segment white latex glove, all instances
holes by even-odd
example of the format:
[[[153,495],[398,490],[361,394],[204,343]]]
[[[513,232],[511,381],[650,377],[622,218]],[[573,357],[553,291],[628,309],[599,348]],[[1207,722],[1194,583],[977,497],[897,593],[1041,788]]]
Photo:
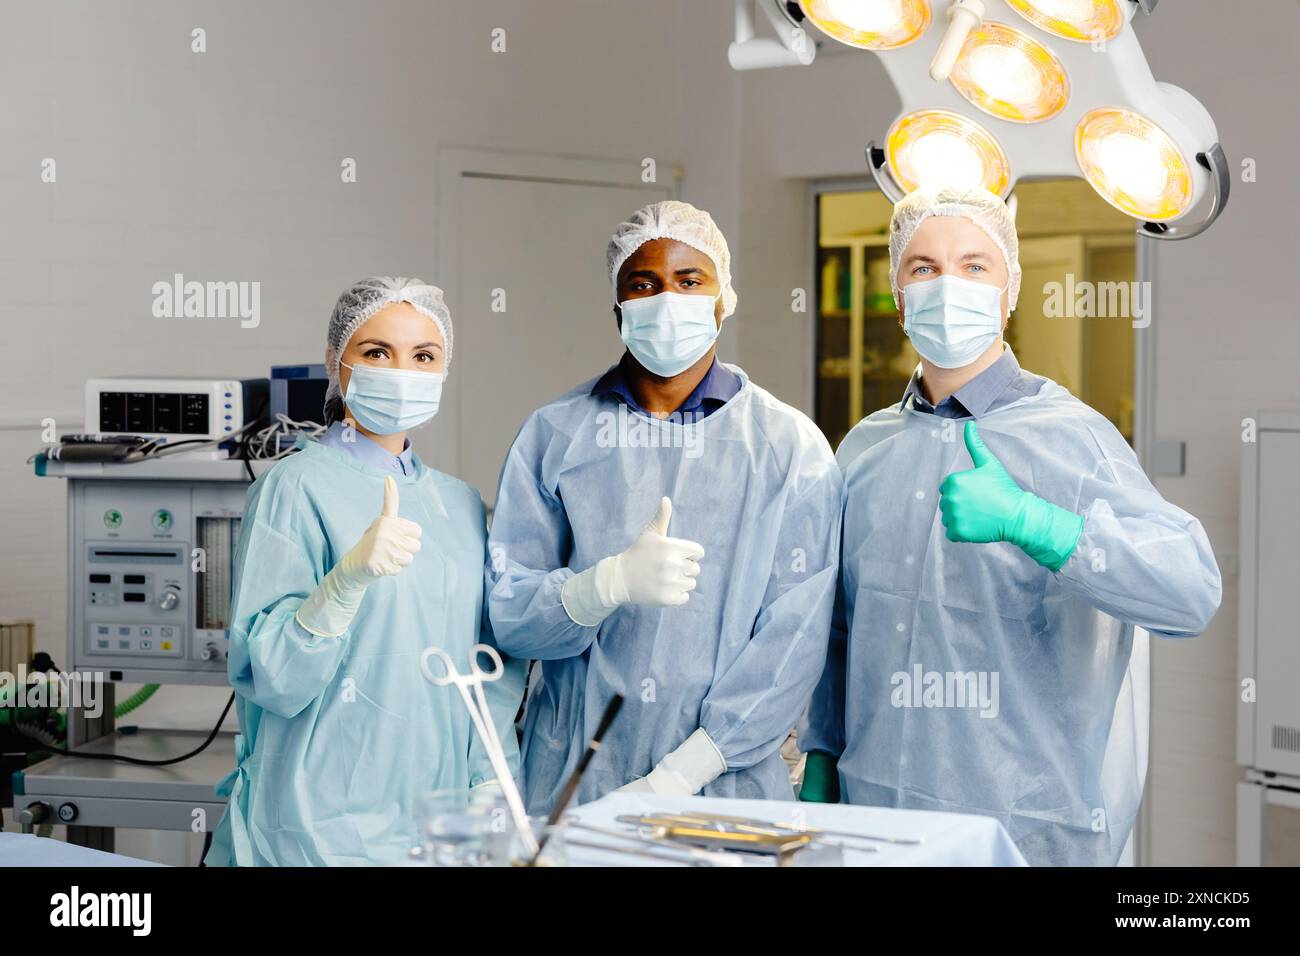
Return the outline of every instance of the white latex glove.
[[[707,732],[700,727],[678,748],[663,758],[649,774],[619,788],[616,792],[644,792],[673,796],[693,796],[727,769],[725,760]]]
[[[651,793],[655,792],[649,780],[649,775],[639,778],[621,787],[617,788],[615,792],[632,793]]]
[[[390,475],[384,479],[384,496],[381,514],[373,521],[356,545],[346,553],[301,606],[296,615],[298,622],[307,630],[319,636],[339,636],[348,628],[359,607],[367,586],[382,577],[397,574],[413,561],[421,546],[422,528],[416,523],[398,516],[399,494],[396,483]]]
[[[595,626],[622,604],[631,604],[646,607],[678,606],[686,603],[700,573],[699,560],[705,555],[702,546],[692,541],[667,537],[667,531],[672,512],[672,502],[663,496],[657,510],[631,547],[617,555],[605,558],[592,567],[570,578],[561,589],[562,604],[572,620],[582,626]]]

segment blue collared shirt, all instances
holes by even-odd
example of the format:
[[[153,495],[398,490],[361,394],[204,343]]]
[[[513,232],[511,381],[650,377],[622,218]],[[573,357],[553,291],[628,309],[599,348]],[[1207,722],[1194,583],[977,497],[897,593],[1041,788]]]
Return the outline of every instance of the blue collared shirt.
[[[1004,347],[1004,352],[997,361],[936,406],[932,405],[925,397],[921,387],[921,372],[919,368],[911,378],[902,398],[902,408],[908,407],[909,401],[914,409],[949,419],[972,417],[977,420],[989,412],[1026,396],[1035,395],[1047,379],[1021,369],[1010,347]]]
[[[697,420],[706,417],[732,399],[740,390],[743,383],[741,377],[720,363],[715,358],[707,373],[678,409],[673,412],[681,416],[692,415]],[[631,391],[624,369],[625,357],[600,378],[591,389],[591,395],[613,394],[632,410],[648,417],[655,417],[639,406]]]
[[[408,437],[401,455],[395,456],[372,439],[355,429],[349,429],[342,421],[335,421],[317,440],[325,446],[344,450],[356,457],[363,464],[399,475],[408,476],[414,473],[411,444]]]

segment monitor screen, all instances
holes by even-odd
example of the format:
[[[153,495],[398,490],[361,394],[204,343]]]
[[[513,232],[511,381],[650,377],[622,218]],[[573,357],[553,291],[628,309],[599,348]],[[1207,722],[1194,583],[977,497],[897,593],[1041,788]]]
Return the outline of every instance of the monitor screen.
[[[209,395],[204,393],[146,392],[103,392],[100,396],[99,429],[101,433],[207,435],[209,431]]]

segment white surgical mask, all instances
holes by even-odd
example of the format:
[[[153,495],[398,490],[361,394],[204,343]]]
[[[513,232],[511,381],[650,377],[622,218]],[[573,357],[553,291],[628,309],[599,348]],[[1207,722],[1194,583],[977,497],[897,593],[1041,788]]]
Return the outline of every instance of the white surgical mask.
[[[657,295],[620,301],[622,339],[638,362],[650,372],[663,377],[675,376],[690,367],[706,353],[719,334],[719,327],[715,317],[715,304],[720,296],[663,292]]]
[[[988,349],[1002,332],[1002,295],[1006,288],[955,276],[946,275],[908,285],[903,290],[905,309],[904,330],[919,354],[939,368],[958,368],[970,364]]]
[[[339,363],[352,371],[344,400],[358,423],[375,434],[394,434],[412,429],[430,420],[438,411],[445,373],[383,368],[363,365],[351,366]]]

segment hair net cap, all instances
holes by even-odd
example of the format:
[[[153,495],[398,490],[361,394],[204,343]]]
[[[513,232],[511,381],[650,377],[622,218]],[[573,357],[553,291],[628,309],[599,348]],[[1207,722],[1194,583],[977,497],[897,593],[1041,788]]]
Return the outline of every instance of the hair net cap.
[[[450,366],[453,342],[451,318],[441,289],[416,278],[374,276],[357,281],[340,295],[330,319],[327,335],[326,368],[329,380],[325,403],[328,410],[332,399],[341,399],[339,376],[339,360],[356,331],[370,318],[389,304],[405,302],[435,322],[441,331],[445,342],[444,371]]]
[[[1008,309],[1015,309],[1021,284],[1022,272],[1018,256],[1019,247],[1015,224],[1007,204],[993,193],[982,188],[964,189],[945,188],[937,190],[916,190],[895,204],[889,228],[890,280],[896,306],[899,300],[898,270],[904,253],[922,222],[933,216],[966,217],[988,235],[1002,253],[1009,272]]]
[[[714,263],[721,289],[724,318],[734,313],[737,299],[731,280],[730,252],[725,238],[709,214],[685,202],[670,200],[651,204],[640,209],[616,228],[607,248],[607,259],[614,303],[618,301],[617,283],[619,270],[631,255],[645,243],[659,239],[672,239],[690,246],[709,256]]]

